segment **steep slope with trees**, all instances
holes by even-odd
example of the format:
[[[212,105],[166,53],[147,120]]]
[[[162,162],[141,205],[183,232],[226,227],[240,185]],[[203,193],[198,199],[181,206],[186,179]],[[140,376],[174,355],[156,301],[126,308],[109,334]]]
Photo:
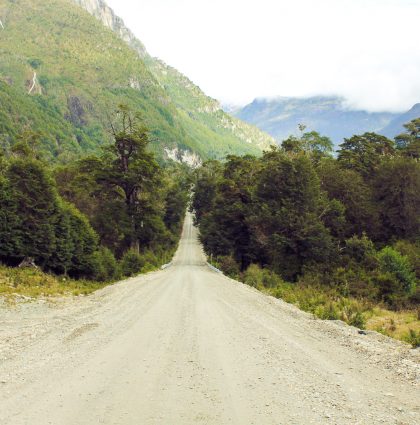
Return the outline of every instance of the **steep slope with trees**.
[[[230,119],[224,114],[208,120],[197,115],[192,117],[171,98],[169,92],[151,71],[144,56],[139,55],[141,43],[127,45],[127,33],[122,25],[113,28],[117,33],[104,26],[71,0],[54,0],[47,3],[40,0],[5,0],[0,6],[0,18],[5,28],[1,30],[0,97],[0,143],[7,149],[16,142],[17,134],[28,128],[39,132],[44,153],[51,157],[64,161],[98,150],[99,145],[110,142],[112,138],[108,131],[109,117],[118,104],[124,103],[141,112],[151,133],[152,148],[160,158],[168,157],[168,151],[175,159],[194,154],[204,159],[213,157],[221,158],[228,154],[258,153],[270,143],[271,139],[254,128],[243,125],[243,132],[239,135],[232,125],[223,122]]]

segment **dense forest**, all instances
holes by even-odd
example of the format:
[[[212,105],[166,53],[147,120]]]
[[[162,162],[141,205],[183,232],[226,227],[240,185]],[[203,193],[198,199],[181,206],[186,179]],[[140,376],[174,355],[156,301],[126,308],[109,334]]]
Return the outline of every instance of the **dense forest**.
[[[345,320],[350,323],[363,327],[364,318],[361,303],[346,301],[351,299],[383,304],[392,309],[418,306],[420,295],[417,283],[420,276],[420,118],[406,124],[406,132],[392,140],[372,132],[345,139],[335,156],[331,141],[315,132],[305,133],[303,125],[300,137],[290,137],[279,147],[266,152],[259,158],[230,156],[225,163],[210,161],[197,171],[192,207],[195,212],[205,250],[225,272],[254,286],[269,290],[274,295],[295,301],[303,308],[324,318]],[[300,302],[296,298],[302,295]]]
[[[81,278],[102,281],[108,281],[154,268],[169,259],[178,239],[187,202],[189,186],[185,170],[179,165],[160,166],[148,148],[149,140],[148,131],[139,115],[121,105],[110,128],[114,142],[104,147],[100,154],[83,158],[65,165],[50,165],[39,152],[39,134],[32,132],[25,132],[19,136],[19,141],[10,150],[1,152],[0,160],[0,262],[9,266],[16,266],[24,262],[34,263],[44,271],[77,279]]]

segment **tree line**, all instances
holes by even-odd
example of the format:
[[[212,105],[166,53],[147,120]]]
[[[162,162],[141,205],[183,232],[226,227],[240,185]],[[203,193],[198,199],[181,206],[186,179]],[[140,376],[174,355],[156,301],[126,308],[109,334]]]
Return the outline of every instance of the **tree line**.
[[[25,132],[11,149],[0,154],[0,262],[10,266],[19,265],[23,259],[30,258],[45,271],[77,278],[108,280],[131,275],[157,266],[170,254],[177,242],[187,202],[189,186],[186,170],[176,165],[160,166],[148,148],[149,140],[148,131],[139,115],[121,106],[112,125],[113,143],[103,148],[101,154],[87,157],[64,165],[51,165],[44,160],[37,149],[38,135],[31,132]]]
[[[313,287],[332,287],[339,295],[363,298],[385,303],[394,308],[418,303],[420,299],[417,283],[420,275],[420,118],[406,125],[406,132],[392,140],[372,132],[345,139],[335,156],[331,141],[315,132],[302,132],[299,137],[291,136],[278,147],[265,152],[261,158],[229,156],[225,163],[209,161],[196,171],[194,195],[192,205],[206,252],[216,257],[221,267],[231,275],[238,276],[255,267],[277,274],[284,281],[298,283]]]

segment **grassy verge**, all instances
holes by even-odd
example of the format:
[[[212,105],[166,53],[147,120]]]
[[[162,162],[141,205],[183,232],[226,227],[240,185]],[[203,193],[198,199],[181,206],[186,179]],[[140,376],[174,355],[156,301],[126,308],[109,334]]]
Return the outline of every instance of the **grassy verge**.
[[[23,296],[33,298],[42,297],[50,297],[64,295],[87,295],[110,284],[111,282],[99,282],[83,280],[75,280],[63,277],[56,276],[45,273],[40,270],[32,268],[11,268],[0,265],[0,297],[5,297],[10,300],[18,296]]]
[[[373,304],[369,301],[339,296],[333,291],[323,288],[315,288],[296,285],[290,285],[286,284],[272,288],[267,288],[263,286],[256,287],[264,292],[293,304],[305,311],[309,312],[322,319],[327,320],[341,320],[360,329],[373,330],[396,339],[409,343],[414,347],[420,346],[420,323],[418,311],[414,310],[392,311],[380,306]]]
[[[329,320],[340,320],[358,328],[376,331],[391,337],[408,343],[415,347],[420,347],[420,309],[394,311],[390,310],[385,306],[376,304],[368,300],[345,297],[332,288],[321,286],[312,286],[301,284],[293,284],[283,281],[280,276],[267,269],[262,269],[256,265],[251,265],[245,272],[241,273],[231,267],[229,262],[223,262],[213,261],[213,265],[223,270],[226,274],[251,286],[265,293],[295,305],[302,310],[313,314],[320,319]]]
[[[379,307],[374,307],[371,311],[366,323],[366,328],[370,330],[374,330],[383,334],[409,343],[416,347],[420,347],[420,310],[416,311],[412,310],[392,311]]]
[[[114,279],[105,281],[77,280],[62,276],[57,276],[43,272],[39,269],[31,268],[13,268],[0,265],[0,297],[4,297],[11,303],[17,296],[22,296],[30,298],[46,297],[87,295],[123,279],[130,277],[117,273]],[[169,262],[176,250],[176,246],[158,257],[149,258],[142,267],[141,274],[157,270],[164,264]]]

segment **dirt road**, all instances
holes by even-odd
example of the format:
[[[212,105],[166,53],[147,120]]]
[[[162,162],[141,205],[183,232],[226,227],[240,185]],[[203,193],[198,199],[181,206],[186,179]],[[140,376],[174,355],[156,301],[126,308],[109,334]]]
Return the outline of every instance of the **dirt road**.
[[[142,425],[236,424],[240,425],[327,424],[420,424],[419,393],[417,387],[419,351],[376,334],[359,335],[356,329],[341,324],[317,320],[289,305],[262,294],[207,268],[191,218],[187,216],[181,242],[172,266],[164,270],[128,280],[83,298],[59,300],[53,304],[43,302],[23,303],[14,308],[0,307],[0,425],[91,425],[95,424]]]

